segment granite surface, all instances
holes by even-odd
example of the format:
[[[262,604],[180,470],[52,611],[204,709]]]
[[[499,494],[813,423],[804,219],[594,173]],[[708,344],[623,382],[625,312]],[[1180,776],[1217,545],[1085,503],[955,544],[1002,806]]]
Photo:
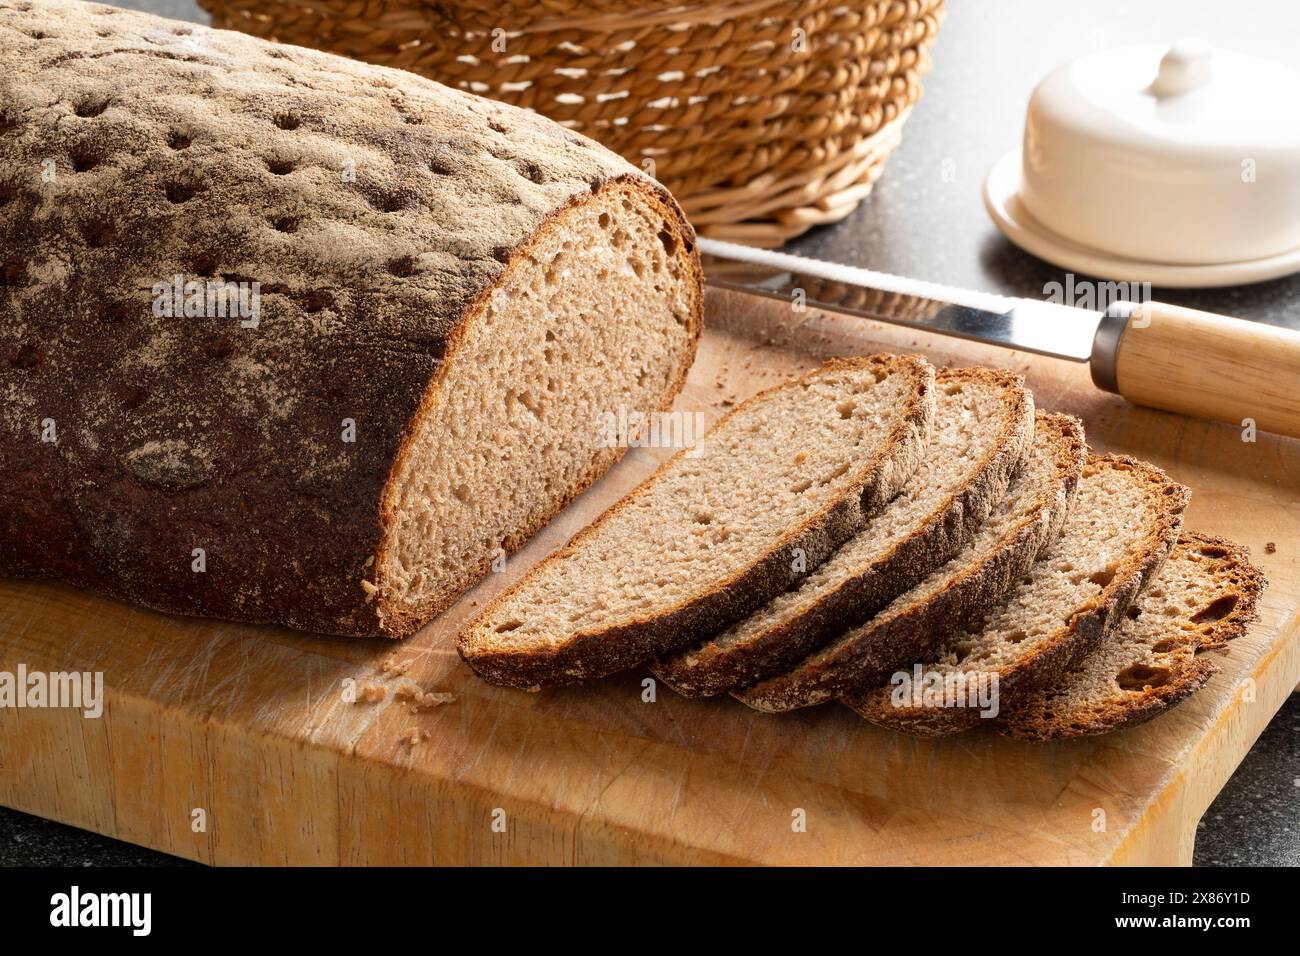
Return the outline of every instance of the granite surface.
[[[926,93],[906,128],[903,143],[871,197],[844,223],[814,231],[793,244],[792,251],[946,283],[1013,294],[1040,295],[1046,283],[1062,278],[1060,270],[1019,251],[995,232],[983,209],[979,187],[989,165],[1019,142],[1025,102],[1037,79],[1058,63],[1090,50],[1201,34],[1219,44],[1300,67],[1300,5],[1284,0],[1238,0],[1228,16],[1222,3],[1181,0],[1093,0],[1085,5],[1054,0],[953,0],[935,52],[935,68],[926,83]],[[1197,826],[1196,865],[1300,865],[1300,695],[1291,695]],[[0,865],[185,865],[176,858],[0,807]],[[1300,276],[1250,286],[1185,292],[1155,289],[1159,299],[1300,329]],[[117,0],[119,5],[203,23],[208,17],[191,0]]]

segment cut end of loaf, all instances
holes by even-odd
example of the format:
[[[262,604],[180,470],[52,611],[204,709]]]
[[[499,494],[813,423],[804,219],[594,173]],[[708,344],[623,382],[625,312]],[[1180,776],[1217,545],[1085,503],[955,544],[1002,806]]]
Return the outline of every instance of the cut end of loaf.
[[[626,448],[602,439],[601,415],[661,410],[671,405],[689,370],[700,328],[702,306],[698,263],[692,234],[675,210],[639,181],[627,179],[608,184],[553,216],[530,244],[515,254],[497,284],[467,317],[426,406],[390,480],[384,504],[388,524],[378,563],[377,595],[385,633],[401,637],[449,605],[508,552],[516,549],[616,460]]]

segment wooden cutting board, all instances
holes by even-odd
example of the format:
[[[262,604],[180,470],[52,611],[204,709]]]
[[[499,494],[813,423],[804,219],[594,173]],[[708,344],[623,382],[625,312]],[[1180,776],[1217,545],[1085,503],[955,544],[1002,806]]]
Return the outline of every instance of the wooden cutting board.
[[[1040,406],[1081,415],[1093,447],[1147,457],[1195,490],[1186,525],[1247,543],[1271,580],[1258,626],[1234,644],[1208,688],[1154,723],[1106,737],[1046,745],[1005,740],[984,729],[946,740],[916,740],[873,727],[837,704],[783,716],[760,715],[731,700],[689,701],[663,687],[647,702],[642,671],[585,686],[531,694],[494,688],[476,679],[454,653],[453,636],[466,616],[636,484],[657,462],[657,454],[638,449],[449,613],[403,644],[308,636],[280,630],[163,616],[54,584],[0,581],[0,670],[104,671],[107,705],[100,720],[59,709],[0,709],[0,803],[196,860],[225,864],[624,863],[1020,864],[1189,863],[1197,820],[1300,678],[1300,442],[1263,436],[1246,444],[1239,430],[1135,408],[1093,389],[1083,367],[716,292],[710,297],[709,328],[679,408],[709,413],[830,355],[887,351],[920,351],[938,364],[1001,364],[1024,372]],[[456,701],[415,711],[396,695],[402,672],[423,689],[452,692]],[[347,679],[387,689],[383,701],[349,703]]]

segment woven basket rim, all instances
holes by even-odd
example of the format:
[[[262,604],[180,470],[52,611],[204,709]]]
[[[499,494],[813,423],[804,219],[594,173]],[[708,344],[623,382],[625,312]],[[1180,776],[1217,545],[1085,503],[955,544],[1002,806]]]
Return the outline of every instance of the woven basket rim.
[[[873,188],[920,93],[920,78],[930,66],[928,51],[942,19],[945,0],[725,0],[532,0],[382,0],[377,4],[358,4],[353,0],[198,0],[221,25],[411,71],[460,89],[546,114],[566,127],[596,139],[655,176],[674,193],[702,234],[770,245],[849,214]]]

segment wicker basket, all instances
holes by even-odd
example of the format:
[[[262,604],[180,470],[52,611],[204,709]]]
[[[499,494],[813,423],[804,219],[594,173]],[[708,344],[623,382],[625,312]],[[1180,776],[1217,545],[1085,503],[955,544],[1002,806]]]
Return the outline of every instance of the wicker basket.
[[[217,25],[417,72],[447,84],[536,110],[604,143],[657,177],[675,194],[702,235],[767,246],[778,245],[811,227],[845,218],[870,191],[900,135],[929,63],[927,52],[938,30],[944,0],[741,0],[733,4],[695,4],[685,0],[276,0],[200,0]]]

